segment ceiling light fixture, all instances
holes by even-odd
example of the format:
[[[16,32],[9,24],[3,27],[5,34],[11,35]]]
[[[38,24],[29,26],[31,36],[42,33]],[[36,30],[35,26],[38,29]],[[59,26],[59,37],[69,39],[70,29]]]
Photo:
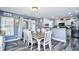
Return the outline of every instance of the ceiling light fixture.
[[[38,11],[39,8],[37,7],[32,7],[32,11],[34,12]]]

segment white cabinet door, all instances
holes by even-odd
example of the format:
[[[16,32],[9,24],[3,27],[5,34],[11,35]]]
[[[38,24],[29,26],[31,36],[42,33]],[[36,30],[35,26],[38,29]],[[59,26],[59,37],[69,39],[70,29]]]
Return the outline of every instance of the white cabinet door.
[[[66,42],[66,29],[64,28],[53,28],[53,34],[52,38],[55,40],[62,42]]]

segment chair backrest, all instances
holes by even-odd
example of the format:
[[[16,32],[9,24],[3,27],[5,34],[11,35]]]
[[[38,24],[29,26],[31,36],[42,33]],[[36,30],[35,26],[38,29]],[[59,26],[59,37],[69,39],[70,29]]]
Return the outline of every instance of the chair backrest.
[[[46,33],[45,31],[44,43],[47,43],[51,41],[51,37],[52,31],[47,31]]]
[[[28,41],[32,41],[32,35],[31,31],[27,31],[27,33]]]
[[[27,31],[29,30],[25,29],[23,31],[23,37],[24,35],[23,39],[25,40],[29,39],[27,37]]]
[[[45,33],[45,29],[43,27],[41,30],[42,33]]]

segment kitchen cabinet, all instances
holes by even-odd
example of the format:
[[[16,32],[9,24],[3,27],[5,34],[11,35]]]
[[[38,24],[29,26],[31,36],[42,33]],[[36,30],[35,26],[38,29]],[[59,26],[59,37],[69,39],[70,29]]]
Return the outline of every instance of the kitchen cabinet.
[[[52,39],[62,42],[65,42],[66,44],[66,38],[67,40],[66,35],[66,28],[53,28],[52,31],[53,35],[52,33]]]

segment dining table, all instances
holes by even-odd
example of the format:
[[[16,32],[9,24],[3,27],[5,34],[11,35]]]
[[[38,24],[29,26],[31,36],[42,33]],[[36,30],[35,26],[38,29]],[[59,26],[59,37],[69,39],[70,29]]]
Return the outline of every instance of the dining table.
[[[36,40],[37,40],[38,44],[38,51],[40,51],[41,50],[40,43],[42,39],[43,41],[44,37],[44,33],[40,32],[35,32],[37,33],[32,33],[32,38]]]

